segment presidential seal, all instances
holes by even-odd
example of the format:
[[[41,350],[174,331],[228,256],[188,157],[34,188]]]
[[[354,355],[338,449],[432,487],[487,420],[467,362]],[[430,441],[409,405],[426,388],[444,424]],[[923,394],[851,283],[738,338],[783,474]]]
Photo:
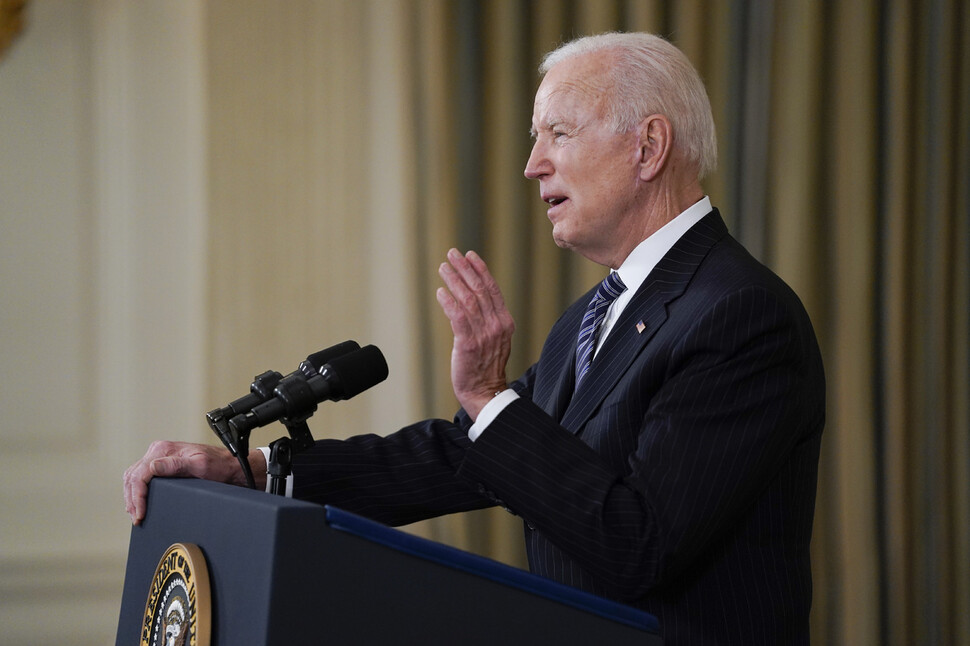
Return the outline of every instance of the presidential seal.
[[[153,577],[144,615],[140,645],[145,646],[210,646],[211,611],[208,572],[204,556],[197,545],[176,543],[169,547],[159,562]]]

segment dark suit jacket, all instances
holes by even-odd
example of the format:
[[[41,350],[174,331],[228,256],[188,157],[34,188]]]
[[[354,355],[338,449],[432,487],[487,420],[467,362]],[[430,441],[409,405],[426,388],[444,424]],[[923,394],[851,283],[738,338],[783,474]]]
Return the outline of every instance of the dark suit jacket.
[[[466,438],[470,419],[461,411],[452,422],[430,419],[386,437],[361,436],[345,441],[322,441],[293,460],[297,497],[334,504],[393,525],[452,512],[499,504],[522,517],[530,569],[539,574],[657,614],[665,644],[807,644],[811,585],[809,554],[824,406],[824,380],[820,355],[808,316],[794,293],[731,238],[716,209],[688,231],[648,276],[614,326],[579,389],[574,393],[573,361],[579,325],[593,289],[571,306],[553,326],[538,362],[512,385],[522,397],[508,406],[473,444]]]

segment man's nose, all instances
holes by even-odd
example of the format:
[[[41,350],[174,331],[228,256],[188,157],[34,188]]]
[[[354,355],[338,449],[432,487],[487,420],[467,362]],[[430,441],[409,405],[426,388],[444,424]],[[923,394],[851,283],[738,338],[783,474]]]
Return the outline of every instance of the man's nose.
[[[538,179],[551,173],[551,164],[548,158],[545,154],[540,142],[536,141],[533,147],[525,168],[524,173],[525,177],[529,179]]]

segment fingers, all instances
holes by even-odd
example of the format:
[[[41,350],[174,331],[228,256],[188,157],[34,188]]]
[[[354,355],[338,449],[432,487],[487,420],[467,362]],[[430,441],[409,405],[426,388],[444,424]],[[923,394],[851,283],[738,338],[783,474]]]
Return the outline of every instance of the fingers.
[[[473,250],[463,255],[455,249],[450,249],[446,261],[439,268],[439,273],[446,286],[436,291],[436,298],[450,322],[454,336],[451,361],[452,386],[460,404],[474,419],[481,408],[498,390],[506,388],[505,368],[509,357],[514,323],[497,284],[483,260]]]
[[[452,322],[454,329],[456,322],[459,329],[453,331],[471,332],[465,326],[470,326],[475,329],[491,327],[513,328],[514,324],[506,306],[501,290],[485,263],[476,252],[470,251],[463,255],[454,248],[448,251],[447,261],[439,266],[439,273],[447,289],[438,291],[436,295],[440,304]]]
[[[139,525],[146,516],[148,485],[153,477],[208,477],[210,468],[213,461],[212,448],[202,445],[159,441],[152,443],[144,456],[125,471],[124,478],[124,493],[126,510],[134,525]]]
[[[479,319],[483,316],[477,297],[465,278],[456,267],[451,252],[449,252],[448,262],[440,264],[439,275],[445,284],[445,288],[439,289],[436,295],[440,304],[451,322],[454,334],[460,334],[468,332],[469,318]]]
[[[481,328],[484,315],[479,297],[475,291],[475,284],[480,285],[480,279],[476,279],[463,257],[455,250],[451,250],[448,255],[448,261],[439,267],[439,274],[445,284],[445,288],[439,288],[436,293],[437,300],[451,323],[452,331],[457,339],[463,339],[472,336],[475,330]]]
[[[482,258],[474,251],[470,251],[464,256],[470,266],[477,274],[480,277],[485,294],[488,298],[493,311],[502,311],[506,310],[505,302],[498,284],[491,274]]]
[[[477,331],[487,330],[492,334],[502,334],[504,330],[510,333],[514,328],[514,323],[504,301],[500,288],[481,257],[472,250],[464,255],[452,248],[448,253],[448,261],[439,267],[439,274],[445,283],[446,289],[437,291],[436,297],[451,322],[453,331],[458,336],[464,338],[474,336]]]
[[[482,259],[473,250],[463,255],[456,249],[450,249],[447,256],[448,261],[440,266],[439,273],[456,303],[460,305],[468,315],[474,318],[490,316],[504,309],[504,300],[496,282]]]
[[[148,482],[151,478],[150,469],[150,462],[146,461],[147,456],[127,469],[124,476],[124,487],[126,510],[134,525],[139,525],[145,516]]]
[[[136,498],[139,496],[135,491],[135,479],[133,472],[137,465],[137,463],[126,469],[124,476],[124,494],[126,510],[135,525],[139,524],[143,516],[143,510],[141,513],[137,508]]]
[[[151,479],[150,464],[153,454],[159,450],[157,443],[153,443],[149,448],[144,457],[126,469],[124,476],[124,490],[126,510],[132,520],[132,524],[139,525],[145,514],[145,502],[147,495],[147,482]]]
[[[195,474],[191,473],[190,463],[180,455],[171,455],[173,456],[161,457],[153,460],[149,465],[150,472],[153,477],[195,477]]]
[[[467,333],[468,329],[468,323],[461,308],[456,301],[450,290],[445,287],[441,287],[436,290],[436,298],[438,302],[451,324],[453,334],[457,335]]]

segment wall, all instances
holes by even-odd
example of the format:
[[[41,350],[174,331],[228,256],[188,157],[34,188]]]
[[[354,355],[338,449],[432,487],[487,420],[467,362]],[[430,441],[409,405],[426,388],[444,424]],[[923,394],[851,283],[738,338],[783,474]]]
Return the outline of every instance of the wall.
[[[368,431],[413,417],[412,335],[405,222],[406,188],[394,159],[405,143],[397,116],[386,116],[398,103],[393,66],[372,69],[362,49],[371,42],[378,57],[392,59],[402,37],[368,3],[303,4],[284,16],[270,3],[149,2],[48,0],[28,4],[26,28],[0,62],[0,350],[4,364],[0,403],[0,619],[6,644],[109,644],[114,638],[130,527],[122,502],[121,474],[157,437],[216,443],[204,422],[204,412],[246,392],[253,375],[270,368],[288,372],[308,353],[348,338],[383,347],[392,376],[379,390],[321,410],[313,431],[318,438]],[[254,438],[254,445],[284,434],[279,426]],[[349,57],[337,68],[331,58],[342,51]]]

